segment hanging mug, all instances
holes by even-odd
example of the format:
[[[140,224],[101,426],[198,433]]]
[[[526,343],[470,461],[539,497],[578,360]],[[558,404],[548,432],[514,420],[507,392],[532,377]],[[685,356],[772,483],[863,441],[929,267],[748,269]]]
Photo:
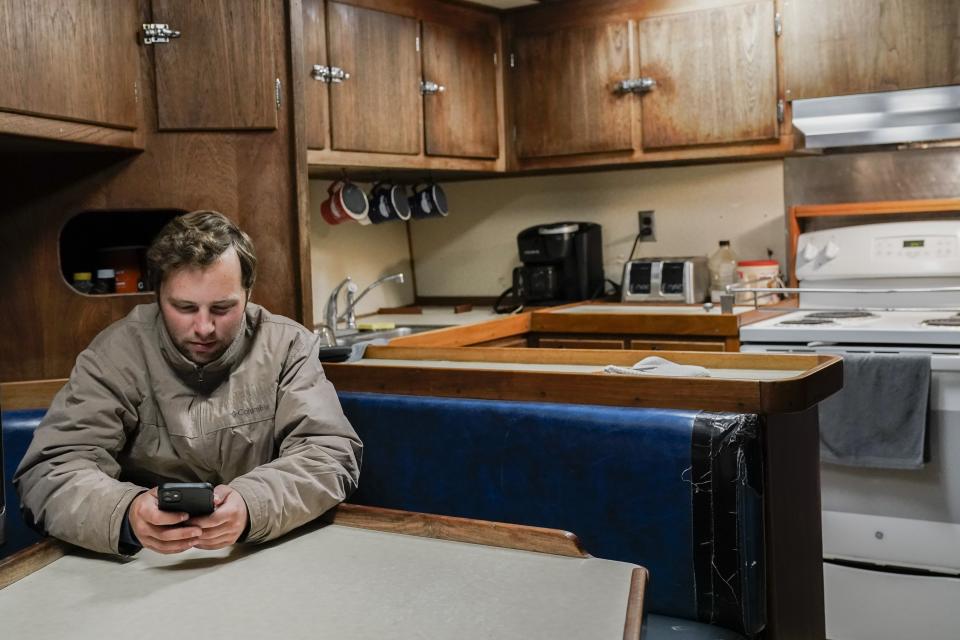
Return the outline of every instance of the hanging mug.
[[[370,224],[369,214],[369,203],[366,195],[362,189],[347,180],[333,182],[328,189],[329,196],[321,205],[321,215],[330,225],[335,225],[352,220],[365,225]]]
[[[368,218],[375,224],[395,220],[408,220],[411,214],[410,207],[405,187],[401,185],[396,185],[385,182],[381,182],[374,185],[371,195],[371,207]]]
[[[445,192],[438,184],[430,182],[422,185],[415,185],[413,189],[414,193],[410,198],[410,206],[413,217],[419,219],[438,217],[445,217],[450,213]]]

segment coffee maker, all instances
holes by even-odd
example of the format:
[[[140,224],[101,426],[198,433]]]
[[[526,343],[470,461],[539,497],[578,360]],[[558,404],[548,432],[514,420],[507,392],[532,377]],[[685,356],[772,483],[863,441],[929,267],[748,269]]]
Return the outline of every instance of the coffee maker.
[[[513,294],[522,303],[557,304],[594,298],[602,295],[604,289],[601,226],[595,223],[575,222],[564,222],[533,226],[521,231],[517,238],[520,259],[523,265],[513,270]]]

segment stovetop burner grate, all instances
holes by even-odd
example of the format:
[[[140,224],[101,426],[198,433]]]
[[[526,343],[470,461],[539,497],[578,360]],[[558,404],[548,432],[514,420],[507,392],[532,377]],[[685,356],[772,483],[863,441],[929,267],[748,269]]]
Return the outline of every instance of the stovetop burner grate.
[[[828,325],[835,324],[833,320],[824,318],[816,318],[809,316],[792,320],[785,320],[778,323],[780,325]]]
[[[861,318],[878,317],[875,313],[859,310],[837,310],[833,311],[827,311],[811,313],[805,316],[805,319],[850,319]]]
[[[960,316],[936,319],[930,319],[922,321],[922,325],[937,327],[960,327]]]

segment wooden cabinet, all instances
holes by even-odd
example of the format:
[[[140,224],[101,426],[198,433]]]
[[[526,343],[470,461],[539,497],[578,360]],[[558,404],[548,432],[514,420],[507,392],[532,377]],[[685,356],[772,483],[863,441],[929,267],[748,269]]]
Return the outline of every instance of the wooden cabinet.
[[[783,60],[787,100],[956,84],[960,83],[960,9],[956,0],[786,0],[784,4],[783,35]]]
[[[725,342],[722,340],[680,340],[661,338],[632,338],[627,340],[629,349],[634,350],[675,351],[702,351],[721,352],[725,351]]]
[[[424,22],[422,26],[423,40],[423,81],[435,83],[441,89],[424,95],[425,150],[428,155],[457,157],[496,158],[500,152],[498,129],[497,100],[497,47],[494,39],[487,31],[471,30]]]
[[[598,6],[583,0],[569,0],[561,5],[545,5],[516,12],[508,20],[511,53],[515,63],[509,71],[516,167],[528,169],[780,154],[790,149],[793,140],[781,132],[774,0],[713,0],[708,3],[673,1],[612,0]]]
[[[658,85],[642,97],[642,143],[644,149],[652,149],[775,139],[779,135],[777,116],[777,77],[773,3],[767,0],[726,7],[650,18],[639,21],[640,76],[654,79]]]
[[[614,84],[631,76],[631,61],[635,54],[631,49],[633,23],[626,20],[572,27],[551,31],[516,35],[512,43],[512,94],[515,113],[515,140],[517,157],[525,158],[630,150],[634,147],[631,129],[634,101],[614,91]]]
[[[308,159],[314,175],[323,175],[321,165],[331,166],[334,172],[346,166],[416,169],[468,169],[489,171],[503,168],[500,87],[497,66],[499,59],[499,19],[497,14],[431,0],[303,0],[304,72],[309,75],[305,89]]]
[[[182,34],[168,43],[154,44],[158,124],[158,130],[218,130],[273,129],[277,128],[277,83],[279,79],[274,58],[274,30],[269,0],[247,0],[240,2],[229,0],[152,0],[153,22],[167,24]]]
[[[115,146],[135,146],[131,131],[140,126],[141,118],[138,97],[139,52],[135,34],[139,26],[138,4],[129,0],[0,0],[0,112],[0,132]]]
[[[537,338],[537,347],[542,348],[579,349],[605,349],[622,350],[624,347],[624,340],[612,338],[594,338],[572,337],[550,337],[545,336]]]

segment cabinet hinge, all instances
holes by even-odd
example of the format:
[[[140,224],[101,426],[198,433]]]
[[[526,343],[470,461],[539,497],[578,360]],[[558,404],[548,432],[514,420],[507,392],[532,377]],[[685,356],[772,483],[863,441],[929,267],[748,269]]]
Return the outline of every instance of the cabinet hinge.
[[[775,36],[779,38],[782,34],[783,28],[782,20],[782,16],[780,12],[776,12],[774,18],[774,24]]]
[[[778,123],[783,123],[785,115],[785,103],[783,99],[779,99],[777,102],[777,119]]]
[[[516,57],[514,53],[510,53],[509,60],[509,66],[511,69],[516,68]]]
[[[281,99],[282,89],[281,80],[278,78],[276,78],[275,83],[275,96],[276,108],[279,110],[281,106]]]
[[[419,52],[420,52],[421,48],[421,41],[419,36],[417,36],[416,39],[416,51]]]
[[[181,32],[176,30],[170,29],[168,24],[154,23],[142,23],[142,39],[144,45],[149,45],[157,43],[168,43],[171,39],[180,38]]]
[[[498,55],[495,51],[493,54],[493,60],[494,66],[497,66],[498,64]]]
[[[138,81],[134,80],[134,90],[135,102],[139,102],[139,88]]]

